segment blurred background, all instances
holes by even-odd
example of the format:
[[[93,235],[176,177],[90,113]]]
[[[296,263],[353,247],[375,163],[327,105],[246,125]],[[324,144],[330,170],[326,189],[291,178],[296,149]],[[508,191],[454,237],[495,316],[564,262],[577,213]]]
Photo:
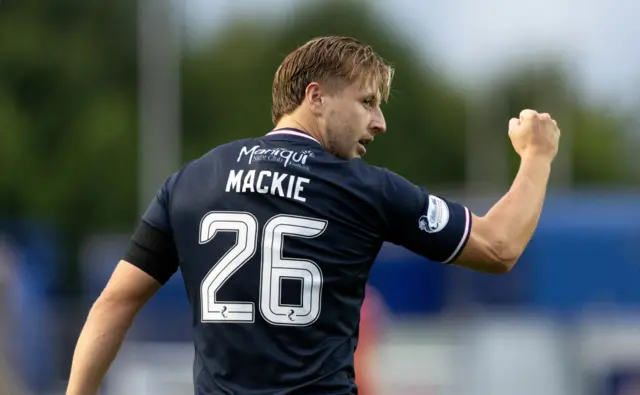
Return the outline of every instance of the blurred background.
[[[366,161],[389,168],[434,192],[465,204],[480,216],[505,192],[517,170],[518,161],[507,136],[508,120],[525,107],[551,113],[561,126],[562,140],[540,226],[520,263],[507,276],[489,276],[429,262],[393,245],[384,246],[369,279],[376,308],[363,325],[372,339],[362,377],[376,394],[435,395],[640,395],[640,76],[640,3],[621,0],[452,1],[138,0],[80,1],[2,0],[0,8],[0,395],[63,395],[74,346],[89,309],[121,256],[140,215],[166,177],[181,165],[232,139],[263,135],[270,130],[271,81],[276,68],[287,53],[316,35],[350,35],[370,44],[398,69],[391,98],[384,108],[390,131],[370,148]],[[103,395],[191,394],[192,347],[186,295],[178,273],[142,311],[105,382]]]

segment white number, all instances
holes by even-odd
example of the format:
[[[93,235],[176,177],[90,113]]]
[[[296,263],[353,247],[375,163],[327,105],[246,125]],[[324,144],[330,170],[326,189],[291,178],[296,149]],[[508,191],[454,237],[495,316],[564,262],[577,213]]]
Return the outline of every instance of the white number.
[[[310,260],[295,259],[283,257],[284,240],[286,236],[294,237],[313,238],[322,234],[326,228],[327,221],[304,217],[277,215],[268,220],[264,227],[262,245],[260,294],[260,311],[264,319],[274,325],[299,326],[310,325],[318,319],[321,310],[322,272],[316,263]],[[200,229],[200,244],[205,244],[211,241],[217,233],[223,231],[236,233],[236,243],[213,267],[205,277],[201,285],[201,294],[202,322],[254,322],[255,317],[254,304],[250,302],[221,302],[216,299],[216,293],[229,277],[254,256],[257,248],[258,222],[254,216],[248,213],[232,212],[211,212],[203,218]],[[286,305],[281,302],[281,289],[282,279],[291,279],[300,281],[302,291],[299,305]]]
[[[314,261],[285,258],[282,255],[284,236],[314,238],[324,232],[327,222],[308,218],[279,215],[272,218],[266,224],[264,230],[264,237],[262,247],[263,255],[261,279],[261,312],[264,319],[273,324],[280,325],[309,325],[317,319],[320,313],[320,302],[323,278],[320,269]],[[280,303],[280,283],[283,278],[302,279],[301,306],[285,306]]]
[[[237,237],[236,243],[216,264],[203,279],[201,286],[202,311],[201,316],[202,322],[216,322],[220,321],[233,322],[254,322],[254,304],[250,302],[221,303],[216,300],[216,294],[218,290],[226,281],[232,275],[254,255],[257,245],[257,219],[249,213],[224,212],[226,213],[214,212],[206,215],[201,222],[200,231],[200,244],[205,244],[212,240],[218,232],[224,231],[229,232],[236,232]]]

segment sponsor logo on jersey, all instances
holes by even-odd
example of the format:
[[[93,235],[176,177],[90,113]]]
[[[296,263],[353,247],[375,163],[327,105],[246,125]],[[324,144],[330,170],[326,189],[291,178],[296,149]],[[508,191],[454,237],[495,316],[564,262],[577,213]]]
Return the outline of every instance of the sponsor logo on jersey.
[[[449,209],[447,203],[442,199],[433,195],[428,195],[429,202],[427,214],[420,217],[418,223],[419,229],[428,233],[435,233],[441,231],[448,223],[450,215]]]
[[[309,150],[304,150],[296,151],[285,148],[264,149],[257,145],[250,148],[243,146],[240,151],[237,160],[239,162],[244,159],[247,159],[249,164],[254,162],[265,161],[280,163],[284,167],[293,166],[308,170],[309,170],[307,162],[309,158],[314,158],[314,153]]]

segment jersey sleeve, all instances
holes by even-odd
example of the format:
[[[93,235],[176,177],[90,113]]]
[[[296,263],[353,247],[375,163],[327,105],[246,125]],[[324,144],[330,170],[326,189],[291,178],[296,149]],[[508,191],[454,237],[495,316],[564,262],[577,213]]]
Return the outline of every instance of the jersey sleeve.
[[[405,247],[411,251],[436,262],[449,263],[453,262],[458,256],[468,240],[471,229],[471,214],[468,208],[439,196],[430,194],[424,189],[413,184],[404,178],[388,170],[383,170],[382,192],[383,210],[385,216],[386,236],[387,241]]]
[[[177,176],[173,175],[167,179],[154,198],[143,215],[139,224],[132,237],[128,248],[123,259],[141,269],[155,279],[161,284],[165,284],[178,269],[178,256],[170,220],[169,209],[170,194]]]

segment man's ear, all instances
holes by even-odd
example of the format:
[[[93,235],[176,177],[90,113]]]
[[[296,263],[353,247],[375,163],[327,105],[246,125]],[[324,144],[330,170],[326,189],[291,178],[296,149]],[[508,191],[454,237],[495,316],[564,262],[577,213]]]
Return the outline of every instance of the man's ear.
[[[322,112],[324,101],[324,96],[323,87],[319,83],[315,82],[311,82],[307,87],[305,91],[305,100],[308,104],[313,114],[319,114]]]

